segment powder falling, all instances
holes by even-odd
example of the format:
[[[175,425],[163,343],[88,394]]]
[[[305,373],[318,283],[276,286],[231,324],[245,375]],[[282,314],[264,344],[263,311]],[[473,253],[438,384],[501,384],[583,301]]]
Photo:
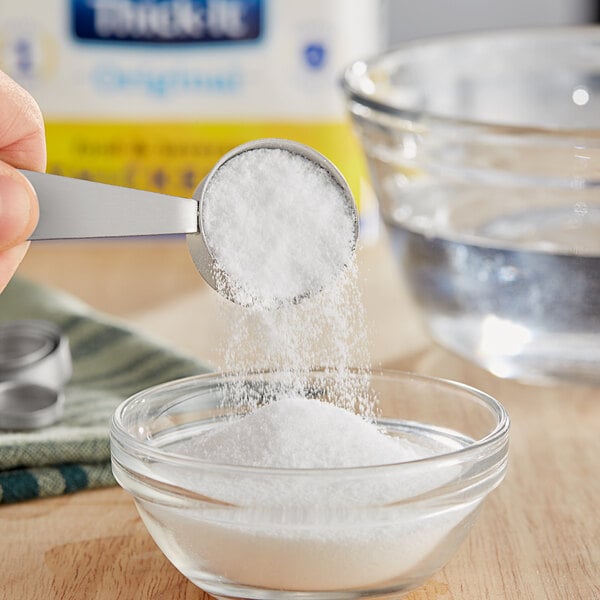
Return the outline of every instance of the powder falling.
[[[301,156],[281,149],[255,149],[237,155],[219,168],[206,190],[203,211],[205,237],[220,267],[215,276],[218,291],[235,299],[242,307],[232,304],[223,307],[223,321],[230,325],[223,352],[225,370],[240,373],[261,369],[275,370],[287,374],[280,391],[284,395],[304,395],[309,370],[321,366],[334,381],[327,391],[330,400],[340,406],[372,418],[373,403],[367,392],[369,355],[363,310],[357,283],[357,270],[354,257],[355,215],[348,205],[342,189],[324,168]],[[229,403],[246,408],[254,408],[260,400],[241,384],[228,390]],[[357,367],[365,377],[347,377],[350,367]]]
[[[222,307],[223,318],[229,326],[222,350],[225,371],[242,373],[260,370],[274,370],[280,373],[280,383],[276,395],[305,395],[311,370],[320,367],[324,369],[323,378],[327,383],[324,389],[329,401],[352,412],[356,412],[370,419],[374,416],[374,400],[369,393],[368,374],[369,356],[364,314],[358,290],[356,265],[352,263],[329,287],[300,303],[282,306],[276,310],[265,310],[255,307],[245,308],[229,303]],[[242,376],[239,384],[232,384],[226,395],[230,407],[243,407],[244,411],[256,408],[264,399],[253,394],[253,389],[244,385]],[[353,368],[358,371],[358,376],[348,376]]]

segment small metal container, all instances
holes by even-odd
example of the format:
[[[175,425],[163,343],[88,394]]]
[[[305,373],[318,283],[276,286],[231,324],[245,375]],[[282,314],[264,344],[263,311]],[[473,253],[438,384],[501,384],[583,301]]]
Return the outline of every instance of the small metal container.
[[[0,429],[28,429],[48,426],[60,420],[64,411],[63,385],[72,377],[72,363],[68,340],[58,327],[52,323],[44,320],[20,320],[6,323],[0,326]]]
[[[20,381],[5,381],[0,383],[0,429],[35,429],[45,427],[53,424],[60,420],[64,411],[64,396],[62,391],[39,385]]]

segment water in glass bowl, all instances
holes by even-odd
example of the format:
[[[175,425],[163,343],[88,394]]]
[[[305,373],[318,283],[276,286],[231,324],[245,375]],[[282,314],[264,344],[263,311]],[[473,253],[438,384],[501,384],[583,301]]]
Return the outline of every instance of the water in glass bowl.
[[[542,382],[557,379],[574,379],[600,384],[600,207],[584,203],[565,203],[561,206],[539,207],[532,203],[524,209],[503,211],[488,218],[465,200],[460,211],[478,223],[465,235],[453,235],[452,220],[460,217],[437,210],[435,219],[413,214],[406,204],[385,217],[395,254],[418,302],[424,310],[427,325],[433,337],[444,346],[477,363],[499,376]],[[448,226],[439,226],[442,219]]]

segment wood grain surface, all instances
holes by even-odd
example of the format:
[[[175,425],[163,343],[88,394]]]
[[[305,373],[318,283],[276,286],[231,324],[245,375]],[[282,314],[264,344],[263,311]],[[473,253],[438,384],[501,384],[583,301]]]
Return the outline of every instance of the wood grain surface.
[[[450,563],[421,588],[407,595],[407,600],[600,600],[600,389],[569,385],[535,387],[498,379],[433,345],[424,333],[416,311],[400,283],[384,241],[360,252],[363,295],[370,327],[374,364],[452,378],[475,386],[495,396],[507,407],[512,421],[509,471],[503,484],[489,497],[471,534]],[[187,581],[161,554],[141,523],[130,497],[117,487],[56,498],[0,507],[0,563],[2,567],[0,600],[200,600],[207,595]],[[218,345],[226,330],[220,319],[219,302],[197,275],[183,243],[173,240],[162,242],[86,242],[38,244],[32,248],[19,273],[72,292],[96,308],[112,314],[206,360],[219,364]]]

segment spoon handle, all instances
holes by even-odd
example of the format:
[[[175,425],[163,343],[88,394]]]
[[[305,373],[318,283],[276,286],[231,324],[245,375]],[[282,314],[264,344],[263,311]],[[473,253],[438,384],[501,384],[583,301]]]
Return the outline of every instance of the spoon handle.
[[[32,184],[38,196],[40,211],[39,223],[29,239],[34,240],[135,236],[192,233],[198,231],[198,204],[197,200],[65,177],[23,170],[22,172]]]

